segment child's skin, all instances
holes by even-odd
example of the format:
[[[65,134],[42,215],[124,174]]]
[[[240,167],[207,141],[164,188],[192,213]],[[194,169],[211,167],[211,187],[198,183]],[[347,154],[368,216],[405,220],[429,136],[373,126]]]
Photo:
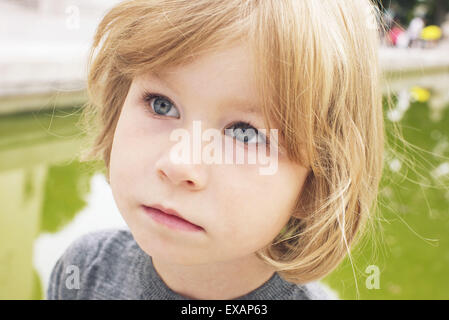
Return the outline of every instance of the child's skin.
[[[273,175],[261,175],[258,169],[260,165],[248,164],[175,164],[170,161],[170,149],[176,142],[169,140],[170,134],[174,129],[183,128],[192,132],[193,120],[201,120],[202,129],[215,128],[223,131],[239,121],[251,121],[257,129],[263,128],[263,117],[260,110],[256,113],[248,113],[245,109],[248,105],[236,101],[248,101],[257,108],[258,102],[257,92],[250,68],[255,67],[247,47],[241,42],[220,51],[202,56],[190,64],[159,73],[164,82],[149,74],[134,79],[127,96],[116,128],[110,160],[110,183],[116,203],[138,244],[150,256],[159,275],[173,291],[194,299],[232,299],[245,294],[259,287],[273,275],[274,270],[260,261],[253,253],[270,243],[287,222],[308,172],[305,168],[288,160],[284,154],[279,153],[277,172]],[[196,232],[174,230],[152,220],[142,208],[143,203],[149,206],[157,204],[174,209],[191,222],[201,226],[204,230]],[[150,104],[142,99],[144,90],[165,96],[173,102],[172,109],[165,115],[154,115],[148,112],[152,110]],[[236,148],[244,148],[244,141],[235,140]]]

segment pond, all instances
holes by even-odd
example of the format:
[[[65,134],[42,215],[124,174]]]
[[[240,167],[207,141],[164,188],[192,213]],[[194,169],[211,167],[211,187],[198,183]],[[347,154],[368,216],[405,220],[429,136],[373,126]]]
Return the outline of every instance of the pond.
[[[449,299],[449,189],[449,74],[441,73],[431,75],[390,80],[384,101],[392,100],[392,110],[385,105],[385,119],[390,147],[386,152],[384,174],[379,193],[379,213],[376,219],[378,226],[356,249],[343,263],[322,281],[344,299]],[[82,134],[75,124],[80,116],[79,107],[66,109],[34,112],[0,117],[0,299],[44,299],[50,273],[55,262],[71,242],[86,232],[107,228],[126,228],[125,224],[116,207],[109,187],[98,166],[91,163],[80,163],[75,156],[82,146]],[[393,125],[397,125],[408,145],[393,134]],[[378,280],[373,281],[375,272]]]

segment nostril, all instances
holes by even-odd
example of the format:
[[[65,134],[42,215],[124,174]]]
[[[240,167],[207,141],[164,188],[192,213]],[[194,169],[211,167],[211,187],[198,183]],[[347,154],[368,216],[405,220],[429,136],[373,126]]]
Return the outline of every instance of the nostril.
[[[160,170],[159,172],[159,176],[162,178],[163,178],[167,177],[165,173],[164,172]]]

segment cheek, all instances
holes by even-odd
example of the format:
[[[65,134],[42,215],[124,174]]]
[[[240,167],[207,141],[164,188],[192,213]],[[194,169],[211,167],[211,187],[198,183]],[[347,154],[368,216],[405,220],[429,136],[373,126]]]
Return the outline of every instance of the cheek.
[[[120,118],[115,131],[111,152],[110,161],[110,175],[111,185],[112,189],[122,187],[124,190],[130,182],[131,176],[131,169],[135,167],[133,162],[136,160],[134,153],[136,149],[134,145],[136,141],[130,137],[132,137],[132,133],[127,126],[124,118]]]
[[[144,112],[141,106],[127,105],[125,104],[117,125],[114,136],[111,153],[110,166],[111,175],[120,175],[122,179],[131,178],[135,181],[135,178],[143,174],[147,167],[151,166],[159,147],[161,148],[164,137],[166,141],[167,126],[161,121],[156,121],[152,119]]]
[[[124,197],[137,188],[145,170],[151,165],[152,154],[150,153],[155,149],[150,147],[155,138],[152,134],[151,127],[145,127],[144,121],[133,115],[133,111],[128,108],[123,111],[119,119],[114,135],[110,158],[110,167],[109,172],[112,192],[120,197]]]
[[[244,165],[225,168],[219,173],[221,186],[219,208],[222,208],[221,214],[223,223],[221,236],[238,241],[244,242],[253,249],[269,243],[278,233],[289,219],[305,177],[305,172],[280,160],[277,172],[273,176],[260,175],[258,170]]]
[[[129,168],[134,168],[130,162],[135,157],[126,157],[132,149],[129,147],[128,140],[126,133],[120,125],[121,124],[120,119],[115,132],[111,151],[110,160],[109,177],[111,190],[118,208],[121,213],[128,212],[127,201],[127,191],[129,188],[133,179],[132,172],[130,172]]]

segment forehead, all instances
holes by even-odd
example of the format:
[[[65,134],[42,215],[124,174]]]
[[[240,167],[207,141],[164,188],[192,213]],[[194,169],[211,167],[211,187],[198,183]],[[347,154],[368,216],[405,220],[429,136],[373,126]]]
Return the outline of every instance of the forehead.
[[[234,44],[234,45],[202,54],[188,64],[183,65],[153,72],[149,74],[150,79],[159,83],[169,88],[178,96],[188,97],[199,96],[206,100],[215,101],[232,101],[241,105],[249,112],[258,112],[260,111],[256,81],[254,73],[254,62],[250,49],[243,44]]]

